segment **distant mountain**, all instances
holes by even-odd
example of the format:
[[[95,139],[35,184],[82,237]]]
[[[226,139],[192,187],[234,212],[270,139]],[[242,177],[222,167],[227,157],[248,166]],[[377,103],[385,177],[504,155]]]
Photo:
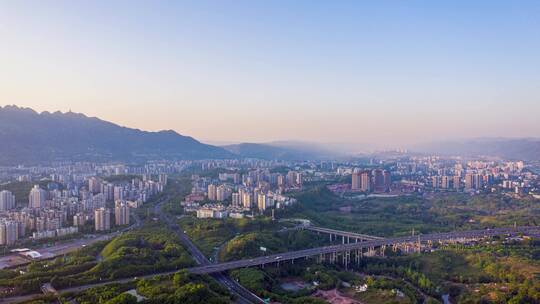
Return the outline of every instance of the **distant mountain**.
[[[540,161],[540,139],[534,138],[508,139],[510,138],[484,138],[482,139],[474,139],[462,141],[452,141],[423,144],[413,148],[414,151],[422,152],[435,153],[445,155],[459,155],[472,157],[477,156],[489,156],[498,157],[506,159],[531,161],[532,160]]]
[[[339,154],[327,150],[315,144],[296,142],[273,142],[271,143],[244,143],[224,146],[222,147],[240,157],[266,159],[271,160],[275,159],[290,160],[316,160],[334,158]]]
[[[38,113],[31,109],[14,106],[0,107],[0,164],[36,163],[63,160],[111,160],[142,161],[150,159],[193,159],[216,158],[230,158],[235,156],[222,148],[201,143],[191,137],[181,135],[173,131],[148,132],[124,127],[102,120],[75,113],[48,112]]]

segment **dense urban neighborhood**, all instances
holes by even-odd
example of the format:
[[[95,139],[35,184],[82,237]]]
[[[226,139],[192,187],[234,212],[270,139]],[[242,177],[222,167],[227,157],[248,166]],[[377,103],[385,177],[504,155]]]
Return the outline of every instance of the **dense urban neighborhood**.
[[[464,303],[494,297],[488,291],[496,283],[501,292],[508,288],[522,288],[520,284],[539,284],[525,273],[536,268],[518,268],[539,257],[535,239],[540,233],[536,227],[540,206],[538,163],[488,158],[473,159],[413,154],[406,151],[387,151],[360,158],[345,160],[295,161],[253,159],[221,159],[147,162],[143,164],[74,162],[67,161],[51,165],[0,167],[0,206],[1,210],[0,243],[4,248],[0,263],[3,274],[1,296],[8,302],[54,299],[84,301],[105,292],[110,300],[134,296],[139,301],[158,297],[151,289],[186,279],[202,291],[185,290],[187,299],[202,292],[213,301],[305,303],[333,298],[352,303],[386,303],[449,302]],[[469,257],[498,252],[480,265]],[[513,265],[505,272],[496,274],[484,267],[492,264],[497,268]],[[170,292],[162,290],[159,296],[178,300],[174,287]],[[448,273],[441,270],[455,264],[460,266]],[[500,293],[506,297],[519,297],[511,293]],[[435,267],[433,272],[425,272],[426,267]],[[502,274],[516,276],[509,281]]]

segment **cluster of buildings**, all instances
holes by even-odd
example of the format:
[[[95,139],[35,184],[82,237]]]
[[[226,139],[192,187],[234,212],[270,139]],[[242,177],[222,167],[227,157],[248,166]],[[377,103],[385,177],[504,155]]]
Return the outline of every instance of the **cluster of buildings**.
[[[59,237],[80,232],[81,230],[88,231],[92,222],[95,231],[109,231],[113,222],[115,226],[130,225],[130,209],[139,207],[151,197],[162,191],[167,183],[167,175],[163,173],[152,175],[147,173],[127,181],[119,177],[118,182],[107,182],[107,176],[101,177],[89,176],[78,183],[73,183],[74,177],[67,177],[51,176],[51,180],[44,189],[39,185],[34,185],[28,194],[28,205],[17,207],[15,195],[11,191],[4,190],[0,192],[0,245],[12,245],[19,239],[27,237],[38,239]],[[72,180],[64,184],[58,180]]]
[[[368,193],[371,192],[386,192],[390,191],[391,186],[392,182],[391,178],[391,174],[389,171],[380,169],[366,170],[354,169],[351,175],[351,191],[360,191]]]
[[[56,237],[88,230],[106,231],[117,225],[128,225],[130,221],[130,210],[141,206],[151,197],[164,190],[168,175],[189,170],[202,171],[206,174],[192,175],[192,191],[181,203],[185,211],[195,213],[202,218],[238,218],[285,207],[296,202],[286,194],[302,189],[305,183],[341,180],[330,187],[332,191],[347,194],[397,195],[411,193],[458,191],[475,193],[480,192],[500,192],[515,195],[532,195],[540,199],[540,164],[487,159],[467,160],[455,157],[419,156],[405,154],[401,152],[348,161],[298,161],[243,159],[214,160],[152,161],[143,165],[101,164],[86,162],[61,162],[46,166],[23,167],[0,167],[0,185],[15,181],[37,184],[28,192],[28,203],[18,202],[14,194],[6,190],[0,191],[0,245],[12,244],[19,239],[31,236],[36,239]],[[350,177],[350,182],[344,181]]]
[[[529,165],[522,161],[508,161],[487,159],[466,160],[456,157],[445,158],[437,156],[411,156],[400,154],[387,157],[351,162],[333,163],[331,168],[326,167],[325,175],[332,171],[337,179],[351,176],[351,182],[347,184],[342,183],[329,185],[330,190],[341,195],[351,192],[361,192],[367,194],[373,194],[397,195],[409,193],[442,192],[461,192],[478,193],[482,192],[497,193],[509,193],[517,195],[531,195],[540,199],[540,187],[539,166]],[[322,164],[317,170],[324,170]]]
[[[102,207],[94,210],[94,229],[97,231],[106,231],[111,229],[112,214],[112,210],[108,208]],[[120,200],[115,201],[114,214],[114,222],[116,226],[120,226],[129,225],[130,221],[130,209],[134,207],[127,202]]]
[[[479,192],[483,191],[494,192],[513,192],[517,194],[525,194],[536,188],[537,176],[530,171],[525,170],[525,165],[523,161],[512,162],[478,161],[470,161],[466,162],[457,162],[453,164],[449,164],[444,162],[435,162],[431,175],[431,179],[428,185],[435,190],[449,190],[471,192]]]
[[[273,172],[268,169],[254,169],[241,174],[237,172],[219,174],[217,179],[196,176],[192,176],[192,191],[190,195],[186,196],[185,201],[181,203],[186,211],[196,212],[198,218],[222,218],[226,217],[241,218],[256,211],[262,213],[269,209],[282,208],[294,203],[295,200],[284,195],[283,192],[299,190],[302,186],[302,172],[296,171],[289,171],[285,174]]]
[[[538,174],[527,168],[526,164],[522,161],[482,160],[464,160],[460,158],[445,158],[437,156],[427,156],[423,157],[404,157],[385,164],[392,169],[391,173],[395,180],[394,187],[399,192],[437,192],[446,191],[475,193],[477,192],[506,193],[510,192],[519,195],[538,194],[539,179]]]
[[[88,180],[88,191],[92,194],[102,194],[107,201],[128,200],[143,203],[147,201],[149,197],[157,193],[162,192],[167,183],[167,174],[162,174],[158,175],[158,181],[152,181],[149,174],[143,174],[141,179],[137,178],[132,179],[130,184],[126,182],[120,183],[113,183],[104,181],[97,177],[90,177]]]

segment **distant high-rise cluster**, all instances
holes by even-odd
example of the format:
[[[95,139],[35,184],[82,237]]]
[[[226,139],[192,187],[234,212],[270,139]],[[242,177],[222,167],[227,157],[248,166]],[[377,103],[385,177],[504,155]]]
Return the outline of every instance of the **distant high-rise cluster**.
[[[352,178],[351,191],[373,192],[371,191],[380,192],[385,192],[390,190],[391,186],[391,177],[390,172],[385,170],[377,169],[371,171],[369,170],[361,170],[355,169],[352,174]]]
[[[130,208],[138,208],[152,196],[162,192],[168,181],[167,172],[179,172],[187,166],[187,162],[159,163],[151,163],[140,166],[131,166],[83,162],[77,163],[67,162],[48,166],[41,165],[33,167],[18,166],[16,170],[0,168],[0,179],[10,182],[37,182],[27,193],[28,204],[17,208],[15,198],[12,192],[5,190],[0,191],[0,245],[13,245],[18,239],[29,237],[36,239],[53,238],[77,233],[81,227],[93,223],[96,231],[106,231],[111,229],[111,224],[126,225],[130,223]],[[106,208],[107,204],[116,200],[122,201],[111,210]],[[130,181],[129,174],[134,176]],[[115,217],[111,217],[114,211]]]
[[[535,175],[524,170],[525,166],[524,162],[483,160],[475,160],[465,161],[458,157],[448,158],[441,158],[437,156],[427,156],[425,157],[411,157],[409,161],[397,163],[397,167],[396,174],[402,176],[402,180],[398,185],[403,192],[411,191],[420,192],[424,191],[447,192],[465,191],[466,192],[476,193],[486,191],[493,193],[511,190],[517,194],[523,195],[530,190],[534,196],[535,188]]]
[[[492,184],[493,180],[493,176],[488,174],[468,173],[465,176],[465,190],[476,190],[481,189],[485,186],[488,186]]]
[[[247,214],[256,210],[262,213],[267,209],[276,208],[281,208],[293,203],[292,199],[281,194],[285,191],[296,191],[300,190],[305,178],[302,171],[296,170],[290,170],[286,172],[272,172],[267,168],[262,169],[252,169],[242,174],[237,172],[227,173],[219,173],[218,179],[206,177],[202,178],[196,175],[192,176],[193,184],[192,193],[188,195],[182,205],[187,212],[196,211],[199,217],[227,217],[239,218]],[[205,197],[211,202],[202,206]],[[264,166],[268,165],[263,162],[260,163]],[[204,166],[211,168],[209,164]]]

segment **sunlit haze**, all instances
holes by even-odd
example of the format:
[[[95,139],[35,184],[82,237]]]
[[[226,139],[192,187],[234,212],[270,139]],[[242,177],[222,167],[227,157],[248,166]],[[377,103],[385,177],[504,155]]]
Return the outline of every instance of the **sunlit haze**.
[[[280,140],[345,143],[368,143],[383,146],[396,146],[432,140],[480,137],[538,137],[540,133],[540,1],[450,1],[446,3],[419,1],[178,1],[1,1],[0,6],[0,105],[16,104],[40,111],[75,111],[130,127],[148,130],[171,129],[201,140],[231,142],[262,142]]]

